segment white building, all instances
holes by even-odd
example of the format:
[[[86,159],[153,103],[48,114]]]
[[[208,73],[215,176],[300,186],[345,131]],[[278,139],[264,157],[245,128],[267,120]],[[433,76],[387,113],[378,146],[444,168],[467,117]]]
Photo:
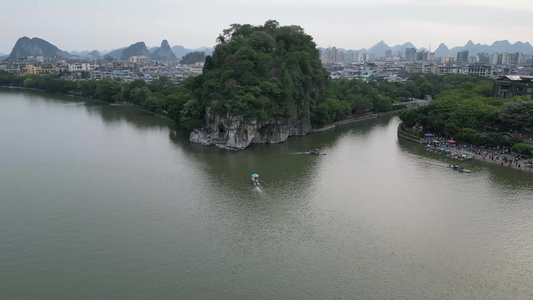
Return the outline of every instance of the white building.
[[[491,78],[495,72],[495,70],[493,66],[489,64],[487,64],[475,63],[468,66],[468,71],[467,71],[469,75],[474,75]]]
[[[98,69],[99,66],[95,64],[85,63],[76,63],[72,64],[68,64],[68,69],[70,72],[74,72],[91,71]]]
[[[148,59],[146,56],[131,56],[128,61],[139,64],[143,63],[147,63]]]

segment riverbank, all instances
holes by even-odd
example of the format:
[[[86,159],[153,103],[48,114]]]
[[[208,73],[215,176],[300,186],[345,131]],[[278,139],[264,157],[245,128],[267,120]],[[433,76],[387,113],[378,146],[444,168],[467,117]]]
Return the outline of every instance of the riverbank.
[[[314,133],[327,131],[335,128],[339,126],[356,122],[378,118],[381,114],[372,113],[368,113],[366,114],[365,114],[340,121],[324,125],[323,127],[310,131],[309,133]],[[393,111],[396,113],[399,111]]]
[[[370,112],[359,115],[350,115],[347,119],[340,121],[328,124],[320,128],[314,129],[307,134],[317,133],[331,130],[339,126],[367,120],[370,120],[378,118],[382,116],[396,115],[402,110],[400,109],[386,112],[376,113]],[[108,102],[95,99],[88,98],[82,97],[72,94],[56,94],[58,95],[70,97],[86,101],[93,101],[104,104],[128,108],[148,113],[172,122],[176,122],[174,120],[164,115],[158,114],[144,109],[140,107],[127,102]],[[0,86],[0,88],[13,89],[33,91],[39,92],[43,92],[49,94],[54,94],[44,90],[40,89],[17,86]],[[420,103],[415,101],[414,105],[419,106],[423,105],[427,105],[427,103],[420,104]]]
[[[422,145],[425,145],[426,149],[441,154],[445,155],[451,158],[460,159],[463,157],[475,159],[475,160],[498,165],[502,167],[514,169],[529,172],[533,172],[533,160],[524,158],[519,154],[510,152],[508,148],[502,149],[497,147],[481,148],[469,147],[466,145],[452,145],[446,144],[444,138],[436,138],[440,142],[431,147],[431,143],[436,140],[424,139]]]
[[[175,121],[163,115],[155,113],[129,103],[123,103],[107,102],[99,100],[88,98],[78,96],[70,94],[57,94],[57,95],[75,98],[77,99],[91,101],[109,105],[113,106],[124,107],[129,108],[148,113],[161,118],[165,119],[169,121],[175,122]],[[14,89],[23,90],[35,91],[50,94],[50,93],[44,90],[40,89],[31,88],[16,86],[0,86],[0,88]]]
[[[515,169],[527,172],[533,172],[533,159],[524,159],[518,154],[509,152],[509,149],[493,148],[484,148],[467,147],[467,145],[453,144],[454,145],[447,144],[445,138],[437,138],[433,137],[429,138],[423,138],[417,139],[412,136],[401,131],[401,124],[398,128],[398,137],[405,140],[416,143],[420,145],[429,151],[447,156],[455,161],[472,159],[501,166],[507,168]]]
[[[322,127],[309,132],[310,133],[322,132],[330,130],[342,125],[348,124],[360,121],[375,119],[384,116],[394,115],[398,114],[401,110],[406,108],[401,108],[403,109],[398,109],[390,111],[385,112],[373,113],[371,112],[360,115],[359,116],[355,115],[344,120],[332,123],[327,124]],[[407,109],[411,109],[416,108],[422,106],[426,106],[431,102],[427,100],[415,100],[413,101],[406,102],[402,104],[407,106]]]

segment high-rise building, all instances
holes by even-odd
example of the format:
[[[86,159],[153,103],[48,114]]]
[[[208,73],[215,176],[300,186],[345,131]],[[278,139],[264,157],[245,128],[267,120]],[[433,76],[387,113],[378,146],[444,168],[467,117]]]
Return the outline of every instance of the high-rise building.
[[[344,62],[345,60],[345,53],[343,51],[339,51],[337,54],[336,58],[336,62]]]
[[[416,55],[416,48],[407,48],[405,51],[405,60],[408,61],[415,61]]]
[[[328,48],[324,50],[324,52],[322,62],[325,63],[332,63],[337,61],[337,51],[336,47],[328,47]]]
[[[507,64],[514,65],[518,65],[521,63],[522,59],[522,54],[519,52],[515,52],[517,53],[508,53],[510,54],[504,53],[506,54],[505,61],[502,63]]]
[[[474,64],[479,62],[479,56],[475,55],[477,56],[472,56],[468,57],[468,63],[470,64]]]
[[[344,61],[347,62],[354,62],[358,60],[358,52],[352,51],[354,50],[348,50],[344,55]]]
[[[482,63],[488,63],[490,62],[490,58],[491,58],[489,54],[485,52],[482,52],[477,55],[479,59],[479,62]]]
[[[416,53],[416,60],[419,61],[427,61],[428,59],[428,52],[426,51],[421,51]]]
[[[385,58],[386,60],[391,58],[392,56],[392,50],[386,50],[385,53]]]
[[[457,53],[457,62],[461,62],[466,63],[468,62],[469,51],[468,50],[464,50]]]
[[[495,65],[502,65],[503,55],[496,52],[492,54],[490,60],[490,64]]]

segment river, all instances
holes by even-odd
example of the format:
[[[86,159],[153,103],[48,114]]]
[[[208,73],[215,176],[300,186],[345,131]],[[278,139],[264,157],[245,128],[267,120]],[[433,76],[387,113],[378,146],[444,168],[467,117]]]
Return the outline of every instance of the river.
[[[395,136],[399,118],[393,116],[346,125],[330,131],[290,139],[278,145],[253,145],[244,151],[234,152],[189,143],[187,133],[176,129],[171,122],[137,110],[36,92],[1,89],[0,97],[0,293],[4,299],[533,299],[533,174],[475,161],[464,162],[473,173],[459,173],[447,168],[449,161]],[[249,180],[251,173],[258,173],[263,183],[260,187],[251,187]],[[301,153],[313,148],[323,149],[328,155],[312,156]]]

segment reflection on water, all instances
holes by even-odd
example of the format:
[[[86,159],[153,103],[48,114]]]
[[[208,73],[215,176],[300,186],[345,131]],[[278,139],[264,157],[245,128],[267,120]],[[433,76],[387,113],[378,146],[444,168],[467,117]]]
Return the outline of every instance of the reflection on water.
[[[108,126],[112,126],[116,124],[126,123],[129,125],[141,130],[146,129],[168,129],[168,127],[172,125],[172,122],[155,116],[150,113],[125,107],[108,105],[95,102],[86,102],[85,107],[88,113],[91,115],[100,117]]]
[[[171,122],[144,112],[100,103],[23,91],[0,91],[0,219],[2,223],[0,238],[2,296],[9,299],[106,298],[147,299],[320,299],[324,298],[411,299],[532,298],[533,266],[533,210],[531,174],[474,161],[463,162],[474,173],[459,173],[447,167],[452,161],[396,137],[398,117],[387,117],[340,126],[331,131],[291,138],[285,143],[271,145],[256,144],[243,151],[236,152],[189,143],[188,132],[175,128]],[[249,183],[251,173],[259,173],[262,185],[256,188]],[[324,150],[328,155],[307,155],[307,150],[316,148]]]

